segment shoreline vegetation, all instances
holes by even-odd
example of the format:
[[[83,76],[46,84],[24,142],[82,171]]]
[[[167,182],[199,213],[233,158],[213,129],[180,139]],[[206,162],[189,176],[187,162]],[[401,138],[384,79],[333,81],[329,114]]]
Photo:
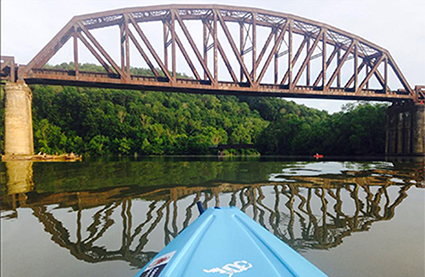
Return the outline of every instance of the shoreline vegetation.
[[[216,155],[218,150],[211,147],[218,145],[256,145],[255,149],[225,149],[220,154],[225,156],[238,155],[304,155],[308,156],[318,153],[326,155],[383,155],[385,147],[386,111],[388,104],[360,102],[345,105],[342,111],[332,114],[279,98],[190,94],[163,92],[124,90],[42,85],[32,85],[33,97],[32,109],[34,130],[34,144],[35,152],[56,153],[63,156],[67,153],[77,153],[86,157],[95,156],[196,155]],[[0,98],[1,109],[0,118],[0,147],[4,150],[4,92],[2,87]],[[79,70],[102,71],[102,67],[91,64],[82,64]],[[140,75],[152,75],[149,69],[131,68],[132,73]],[[47,67],[73,70],[73,62]],[[180,73],[179,78],[189,78]]]

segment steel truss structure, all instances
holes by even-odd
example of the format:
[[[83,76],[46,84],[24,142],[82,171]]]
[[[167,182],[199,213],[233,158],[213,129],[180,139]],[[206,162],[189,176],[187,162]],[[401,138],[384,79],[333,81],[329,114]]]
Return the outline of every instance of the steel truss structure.
[[[388,101],[405,100],[422,101],[425,97],[424,87],[412,88],[388,51],[360,37],[328,25],[293,15],[259,9],[218,5],[164,5],[115,10],[74,17],[26,66],[18,66],[17,78],[33,83],[68,85],[200,93],[290,97]],[[119,62],[114,61],[110,54],[94,35],[92,30],[116,25],[120,31],[120,41],[121,57]],[[69,71],[42,68],[69,39],[73,40],[75,70]],[[105,73],[79,71],[79,41],[86,47],[105,69]],[[152,72],[152,76],[138,76],[130,73],[130,44],[134,45],[140,55]],[[160,22],[164,26],[155,39],[161,39],[162,49],[156,49],[144,30],[148,22]],[[190,79],[177,78],[176,64],[177,50],[183,56],[194,77]],[[194,21],[203,26],[203,36],[196,36],[187,27]],[[389,88],[389,72],[395,76],[401,87],[396,89]],[[219,62],[223,62],[230,78],[226,80],[219,76]],[[312,62],[316,59],[320,60],[320,70],[314,74]],[[265,82],[264,78],[267,72],[273,75],[273,82]],[[7,67],[2,65],[2,76],[11,80],[16,77],[3,73]],[[267,40],[260,42],[258,32],[266,32]],[[369,84],[374,77],[380,88],[371,88]],[[351,78],[343,77],[349,66]],[[239,32],[228,26],[237,23]]]

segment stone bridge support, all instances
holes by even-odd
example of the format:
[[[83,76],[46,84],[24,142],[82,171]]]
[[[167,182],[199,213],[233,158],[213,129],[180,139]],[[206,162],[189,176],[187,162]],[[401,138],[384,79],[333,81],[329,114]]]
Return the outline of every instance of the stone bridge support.
[[[418,103],[395,103],[388,108],[387,115],[386,149],[386,155],[412,155],[425,156],[425,105]]]
[[[5,132],[4,151],[6,155],[34,155],[33,134],[32,113],[31,109],[32,99],[32,93],[30,88],[24,82],[16,83],[9,82],[4,86],[5,94]]]

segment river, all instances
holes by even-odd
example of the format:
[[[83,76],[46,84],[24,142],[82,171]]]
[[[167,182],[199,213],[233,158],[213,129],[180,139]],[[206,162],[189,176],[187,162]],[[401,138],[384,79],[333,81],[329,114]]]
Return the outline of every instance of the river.
[[[104,158],[72,163],[14,162],[1,163],[1,276],[133,276],[157,253],[198,216],[196,202],[201,201],[207,206],[235,206],[273,233],[330,276],[425,276],[425,197],[424,160],[404,158],[361,160],[278,158],[169,157],[147,158]]]

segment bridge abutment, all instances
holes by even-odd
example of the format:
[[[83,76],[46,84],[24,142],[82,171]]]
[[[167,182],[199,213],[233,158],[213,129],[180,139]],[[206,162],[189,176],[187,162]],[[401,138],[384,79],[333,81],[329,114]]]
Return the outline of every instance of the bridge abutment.
[[[22,82],[16,83],[7,82],[4,88],[5,92],[5,132],[4,151],[6,155],[34,155],[33,133],[32,114],[31,108],[32,102],[32,94],[31,90],[26,83]]]
[[[425,155],[425,106],[419,103],[395,103],[388,108],[387,115],[386,149],[386,155]]]

